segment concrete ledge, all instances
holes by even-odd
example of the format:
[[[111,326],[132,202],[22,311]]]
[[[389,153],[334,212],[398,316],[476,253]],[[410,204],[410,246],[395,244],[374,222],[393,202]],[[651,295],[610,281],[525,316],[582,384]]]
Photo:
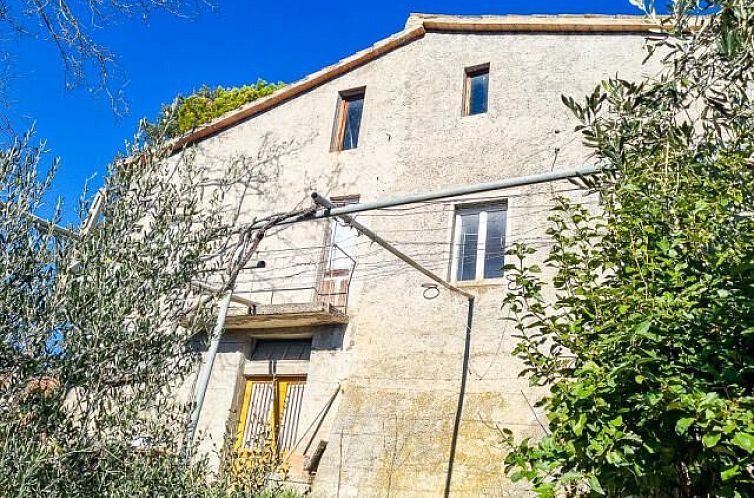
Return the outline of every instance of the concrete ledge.
[[[247,310],[238,308],[230,310],[225,326],[226,330],[259,329],[299,327],[308,327],[337,324],[344,324],[348,322],[348,316],[330,304],[318,303],[294,303],[288,304],[259,305]]]

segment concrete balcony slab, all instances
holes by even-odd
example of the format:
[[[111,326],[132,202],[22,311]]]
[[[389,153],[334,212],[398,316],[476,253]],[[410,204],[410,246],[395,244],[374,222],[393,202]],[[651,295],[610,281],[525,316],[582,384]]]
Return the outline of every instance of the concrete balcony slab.
[[[327,303],[293,303],[289,304],[262,304],[247,308],[235,307],[230,309],[225,324],[226,330],[264,329],[279,328],[313,327],[326,325],[343,324],[348,323],[348,316],[336,307]]]

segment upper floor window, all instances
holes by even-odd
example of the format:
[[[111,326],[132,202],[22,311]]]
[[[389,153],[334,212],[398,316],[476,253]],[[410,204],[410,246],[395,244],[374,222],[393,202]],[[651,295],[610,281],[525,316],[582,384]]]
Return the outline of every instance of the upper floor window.
[[[457,208],[455,218],[454,251],[451,271],[454,279],[458,281],[465,281],[498,278],[503,276],[503,272],[507,215],[507,202],[470,206],[464,206]]]
[[[359,135],[363,109],[365,93],[365,88],[361,88],[339,93],[339,97],[334,130],[332,150],[341,151],[357,148]]]
[[[327,270],[342,269],[346,269],[350,270],[354,264],[354,245],[358,232],[340,220],[335,218],[330,218],[329,245],[329,251],[328,258],[325,265]],[[330,198],[335,206],[340,207],[358,203],[360,198],[359,195],[351,195]]]
[[[356,263],[354,251],[357,231],[335,218],[331,218],[324,256],[324,260],[318,286],[318,302],[329,304],[345,312],[347,306],[349,289],[352,273]],[[334,204],[339,207],[359,202],[359,195],[336,197],[331,199]]]
[[[489,65],[488,64],[465,69],[464,102],[464,115],[472,115],[486,113],[488,108]]]

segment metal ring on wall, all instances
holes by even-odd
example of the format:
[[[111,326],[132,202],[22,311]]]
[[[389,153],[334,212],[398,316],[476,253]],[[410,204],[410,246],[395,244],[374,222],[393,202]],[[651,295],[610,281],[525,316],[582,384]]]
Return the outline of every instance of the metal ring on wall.
[[[423,297],[428,300],[432,300],[439,296],[440,292],[439,288],[438,288],[437,284],[431,283],[424,283],[420,285],[423,289]]]

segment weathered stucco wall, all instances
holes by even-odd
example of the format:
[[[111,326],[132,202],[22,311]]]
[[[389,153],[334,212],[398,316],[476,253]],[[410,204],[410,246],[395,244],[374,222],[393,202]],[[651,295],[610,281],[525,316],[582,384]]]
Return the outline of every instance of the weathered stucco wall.
[[[246,198],[243,209],[245,219],[306,204],[313,189],[331,196],[359,194],[364,201],[450,186],[512,177],[581,165],[588,159],[573,128],[576,123],[560,101],[561,94],[580,96],[590,92],[600,80],[618,74],[628,79],[642,74],[643,39],[640,35],[515,33],[457,34],[430,32],[420,39],[198,144],[198,160],[212,162],[220,170],[232,160],[241,160],[262,179],[260,193]],[[360,237],[353,248],[358,262],[351,289],[348,311],[351,321],[345,329],[294,331],[314,335],[314,350],[308,368],[309,378],[300,427],[308,426],[340,382],[341,392],[316,438],[329,441],[314,482],[314,497],[435,497],[444,495],[466,343],[467,300],[443,290],[433,301],[421,297],[426,278]],[[531,405],[542,394],[517,377],[521,364],[511,356],[513,329],[501,304],[506,286],[501,280],[463,285],[476,296],[465,395],[450,497],[515,496],[517,492],[502,474],[503,454],[498,428],[507,427],[519,435],[539,435],[543,431]],[[449,276],[453,200],[398,211],[363,213],[358,219],[441,275]],[[285,279],[306,282],[315,279],[326,223],[291,226],[266,239],[259,257],[266,260],[269,268],[243,281],[244,291]],[[228,419],[233,420],[251,335],[236,331],[228,336],[216,363],[200,425],[206,450],[222,441]],[[508,199],[507,242],[527,241],[546,251],[546,219],[553,195],[572,186],[565,182],[518,189],[493,196]],[[329,151],[338,92],[366,85],[366,96],[358,149],[341,152]],[[464,67],[490,63],[489,113],[461,117]],[[281,299],[308,299],[305,293]]]

